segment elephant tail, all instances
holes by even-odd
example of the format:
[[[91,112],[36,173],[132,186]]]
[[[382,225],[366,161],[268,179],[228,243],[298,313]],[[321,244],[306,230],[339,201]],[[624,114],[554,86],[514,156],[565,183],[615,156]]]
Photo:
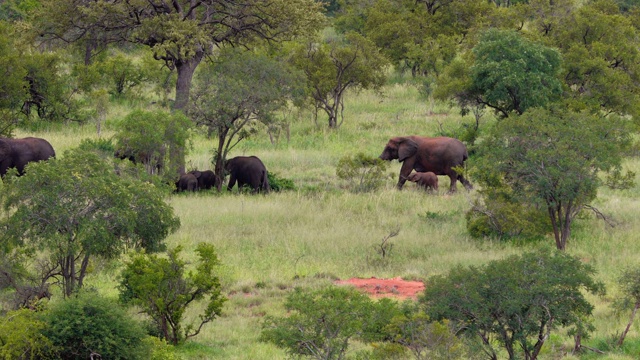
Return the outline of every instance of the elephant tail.
[[[262,188],[265,192],[269,192],[271,189],[268,179],[268,174],[266,170],[264,170],[262,171],[261,182],[261,190]]]

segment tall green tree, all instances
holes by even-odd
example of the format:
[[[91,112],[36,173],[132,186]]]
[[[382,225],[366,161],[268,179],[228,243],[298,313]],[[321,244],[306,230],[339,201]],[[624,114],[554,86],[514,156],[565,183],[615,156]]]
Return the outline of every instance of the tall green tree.
[[[324,111],[328,117],[328,124],[330,128],[338,128],[343,121],[344,100],[347,90],[372,89],[380,89],[386,79],[385,69],[389,61],[384,57],[373,43],[358,33],[352,32],[345,35],[325,40],[321,43],[309,42],[301,44],[295,48],[291,57],[292,64],[303,71],[307,78],[310,95],[315,108],[316,119],[319,110]]]
[[[224,172],[224,162],[231,150],[240,142],[256,132],[259,127],[275,126],[278,122],[277,111],[286,107],[291,102],[299,102],[304,94],[304,77],[301,72],[283,62],[260,53],[238,49],[225,49],[214,62],[205,64],[198,73],[192,94],[192,103],[187,109],[188,114],[196,124],[205,127],[209,135],[215,135],[217,139],[214,149],[214,172],[221,177]]]
[[[90,260],[95,257],[112,258],[119,256],[128,248],[142,247],[150,251],[164,250],[164,238],[179,227],[179,220],[169,205],[165,203],[162,191],[150,184],[116,175],[113,164],[108,163],[92,151],[66,151],[63,157],[43,162],[29,164],[29,172],[27,176],[5,178],[5,183],[0,198],[3,210],[0,214],[0,236],[3,246],[1,250],[9,254],[17,261],[28,263],[28,258],[38,257],[43,281],[55,282],[61,285],[65,296],[69,296],[82,286],[86,276],[90,271]]]
[[[571,235],[571,225],[576,216],[596,198],[598,187],[603,184],[602,174],[620,175],[623,151],[630,143],[628,123],[615,116],[606,117],[591,115],[587,112],[572,112],[560,106],[547,109],[531,109],[521,116],[513,116],[499,122],[478,148],[476,166],[474,172],[478,181],[486,188],[505,188],[518,203],[541,209],[547,213],[557,249],[564,250]],[[628,180],[634,177],[632,172],[621,177]],[[493,192],[483,192],[485,197]]]
[[[111,42],[130,42],[148,46],[153,50],[155,59],[162,61],[169,67],[177,71],[176,96],[174,108],[181,109],[187,106],[193,73],[204,58],[214,52],[214,48],[222,44],[247,45],[257,39],[276,41],[290,39],[296,36],[315,32],[325,23],[320,3],[312,0],[252,0],[241,2],[230,0],[183,0],[157,3],[144,0],[89,1],[79,0],[42,0],[42,6],[36,16],[36,28],[45,39],[59,39],[65,42],[86,41],[86,57],[90,57],[98,45]]]
[[[469,95],[475,98],[477,102],[493,109],[502,116],[506,117],[513,113],[522,114],[529,108],[541,106],[559,99],[562,93],[562,86],[558,76],[561,64],[561,58],[557,51],[539,44],[527,40],[514,31],[509,31],[490,29],[483,34],[479,42],[473,49],[475,57],[474,63],[471,69],[471,80]]]
[[[583,331],[591,328],[585,321],[592,313],[594,307],[586,300],[584,292],[603,295],[605,286],[594,279],[595,269],[576,258],[563,253],[546,249],[512,256],[477,267],[456,267],[444,275],[438,275],[429,279],[424,295],[420,300],[426,313],[434,320],[449,320],[455,323],[457,328],[465,329],[463,333],[480,340],[488,357],[494,360],[498,360],[498,349],[494,347],[499,344],[506,350],[509,359],[536,360],[544,344],[552,332],[563,328]]]

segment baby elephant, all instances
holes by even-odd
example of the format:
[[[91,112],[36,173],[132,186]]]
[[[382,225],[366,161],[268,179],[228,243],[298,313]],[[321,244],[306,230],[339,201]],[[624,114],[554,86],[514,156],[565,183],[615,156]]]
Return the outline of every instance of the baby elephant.
[[[417,185],[422,187],[426,190],[431,190],[438,191],[438,178],[436,174],[432,172],[412,172],[406,179],[410,181],[419,184]]]

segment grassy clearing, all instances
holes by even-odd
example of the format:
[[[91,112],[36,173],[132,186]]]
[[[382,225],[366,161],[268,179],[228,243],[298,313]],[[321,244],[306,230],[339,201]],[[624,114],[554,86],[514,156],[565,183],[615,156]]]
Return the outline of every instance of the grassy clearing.
[[[436,135],[440,129],[450,130],[473,121],[470,116],[463,118],[446,106],[420,99],[416,89],[400,85],[391,85],[380,95],[369,91],[347,97],[344,123],[338,131],[328,131],[321,115],[317,126],[308,112],[290,114],[290,140],[283,136],[273,145],[266,134],[261,134],[240,144],[231,155],[258,155],[270,171],[294,181],[299,190],[262,196],[209,192],[175,195],[168,199],[181,219],[182,228],[167,239],[169,246],[182,245],[185,249],[183,256],[194,258],[193,249],[198,242],[209,242],[215,244],[222,262],[220,276],[229,299],[222,317],[204,328],[203,332],[192,341],[180,348],[180,353],[190,359],[283,359],[286,354],[271,345],[258,342],[261,319],[265,314],[279,315],[283,313],[282,302],[289,290],[297,286],[316,287],[338,278],[361,277],[400,277],[423,280],[434,274],[444,273],[456,265],[477,265],[537,247],[541,244],[511,244],[488,240],[480,241],[470,238],[466,232],[464,215],[474,194],[461,190],[453,195],[447,195],[448,179],[440,176],[441,190],[437,195],[427,195],[407,183],[403,192],[395,189],[399,167],[397,161],[389,165],[390,176],[384,188],[372,193],[355,194],[345,190],[335,174],[335,167],[340,157],[358,152],[377,157],[390,137],[411,134]],[[636,234],[640,233],[640,183],[635,188],[623,191],[601,190],[599,198],[594,205],[617,223],[612,228],[588,212],[576,222],[567,251],[593,265],[608,289],[607,297],[589,299],[596,306],[594,339],[584,342],[593,347],[601,346],[622,330],[627,318],[614,318],[610,305],[617,294],[616,280],[624,266],[637,265],[640,253]],[[49,139],[59,155],[80,143],[83,138],[97,138],[95,125],[33,133],[18,132],[18,136],[35,135]],[[116,296],[117,263],[105,264],[97,263],[95,274],[85,283],[100,288],[105,294]],[[188,167],[203,169],[210,167],[212,141],[200,136],[194,139],[193,147],[187,159]],[[554,334],[544,352],[544,358],[557,359],[572,348],[571,338]],[[637,323],[627,338],[629,355],[607,355],[607,359],[637,359],[640,342]],[[376,250],[382,239],[396,229],[400,233],[389,240],[394,246],[384,259]],[[640,160],[631,158],[625,165],[638,173]],[[106,137],[112,134],[107,126],[100,135]],[[122,116],[123,110],[119,108],[116,116]],[[545,244],[554,244],[549,237]]]

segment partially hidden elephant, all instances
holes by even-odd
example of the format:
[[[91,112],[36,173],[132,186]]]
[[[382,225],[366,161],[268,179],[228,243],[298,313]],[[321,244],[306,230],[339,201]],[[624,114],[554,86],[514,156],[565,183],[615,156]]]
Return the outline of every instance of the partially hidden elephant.
[[[230,159],[225,162],[225,170],[230,176],[229,182],[227,187],[228,191],[231,191],[237,181],[239,190],[244,186],[248,186],[252,188],[254,193],[259,192],[268,192],[271,190],[268,179],[268,174],[265,166],[259,158],[255,156],[240,156]]]
[[[196,170],[188,172],[195,176],[197,180],[198,184],[198,188],[201,190],[207,190],[217,186],[219,184],[220,180],[213,171],[209,170],[200,171]]]
[[[188,173],[186,174],[182,174],[179,179],[176,183],[176,192],[189,191],[194,192],[198,190],[198,179],[192,174]]]
[[[412,172],[407,178],[409,181],[417,183],[417,185],[423,188],[428,191],[431,190],[438,191],[438,179],[436,174],[432,172]]]
[[[456,173],[453,167],[464,166],[465,161],[468,157],[466,146],[460,141],[453,138],[443,137],[402,136],[404,137],[395,137],[389,140],[379,158],[390,161],[396,159],[402,163],[397,188],[401,190],[409,175],[414,170],[418,172],[432,172],[437,175],[447,175],[450,179],[450,187],[449,192],[456,192],[456,180],[460,180],[467,189],[472,189],[471,183],[460,174]]]
[[[25,166],[30,162],[35,162],[49,159],[55,157],[55,151],[49,142],[45,139],[32,137],[18,139],[0,138],[0,177],[4,177],[8,169],[14,167],[17,169],[19,175],[23,175]]]

